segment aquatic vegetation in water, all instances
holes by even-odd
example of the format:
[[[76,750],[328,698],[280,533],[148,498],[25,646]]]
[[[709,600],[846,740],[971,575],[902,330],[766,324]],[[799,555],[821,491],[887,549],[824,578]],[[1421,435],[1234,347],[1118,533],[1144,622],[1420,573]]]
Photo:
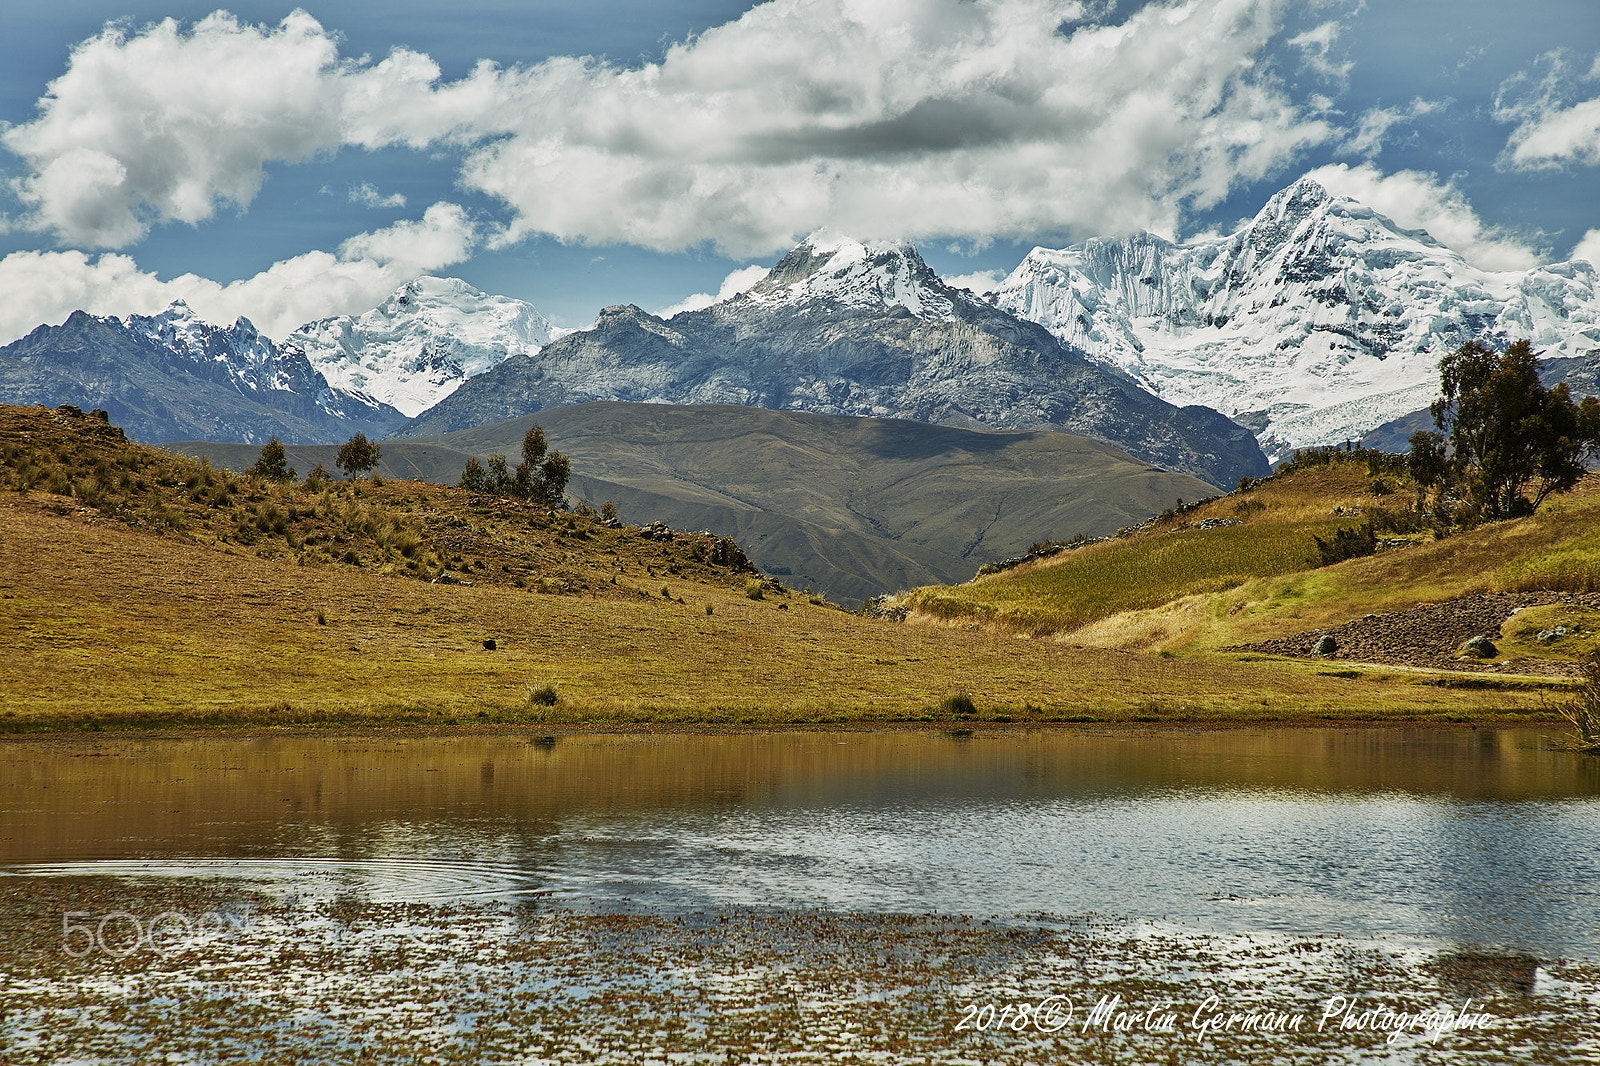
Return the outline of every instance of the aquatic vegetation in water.
[[[733,908],[663,914],[553,910],[535,896],[516,904],[447,905],[274,898],[212,881],[156,888],[114,880],[30,881],[0,888],[0,978],[6,982],[5,1049],[29,1058],[137,1062],[154,1058],[398,1062],[801,1062],[1148,1061],[1284,1063],[1341,1061],[1590,1062],[1600,1046],[1600,1027],[1591,1005],[1600,990],[1600,966],[1377,940],[1262,934],[1215,935],[1162,923],[1024,916],[1011,920]],[[216,923],[205,935],[139,943],[124,918],[114,921],[115,950],[63,950],[63,913],[97,914],[96,909],[139,915],[228,907],[241,921]]]

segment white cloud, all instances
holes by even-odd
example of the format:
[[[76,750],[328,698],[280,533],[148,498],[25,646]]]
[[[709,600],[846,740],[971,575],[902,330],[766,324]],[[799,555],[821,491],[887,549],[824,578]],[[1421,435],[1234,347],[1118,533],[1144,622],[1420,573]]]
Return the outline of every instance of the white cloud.
[[[1564,54],[1556,51],[1540,58],[1548,70],[1534,86],[1530,74],[1514,75],[1501,86],[1495,101],[1495,117],[1504,122],[1516,122],[1500,162],[1519,170],[1549,169],[1574,163],[1591,166],[1600,165],[1600,96],[1569,104],[1574,83],[1600,79],[1600,55],[1596,57],[1587,74],[1578,75],[1571,71]]]
[[[557,60],[525,73],[516,88],[524,124],[508,138],[474,151],[463,172],[465,184],[503,199],[517,213],[506,239],[542,232],[565,240],[620,241],[671,251],[709,240],[729,254],[769,254],[822,224],[863,237],[1020,236],[1042,231],[1175,230],[1183,201],[1211,207],[1238,185],[1278,170],[1301,149],[1330,136],[1325,124],[1304,117],[1265,72],[1262,52],[1279,30],[1272,0],[1206,0],[1146,6],[1115,27],[1080,22],[1058,34],[1062,20],[1083,10],[1058,0],[775,0],[669,51],[662,63],[634,70]]]
[[[1533,169],[1572,162],[1593,166],[1600,165],[1600,96],[1565,108],[1552,107],[1525,121],[1514,131],[1507,144],[1511,163],[1518,168]]]
[[[1333,50],[1342,26],[1336,21],[1328,21],[1287,40],[1287,44],[1301,50],[1303,63],[1310,69],[1328,80],[1342,83],[1347,77],[1354,64],[1350,61],[1338,62],[1333,57]]]
[[[573,242],[625,242],[667,252],[709,243],[732,255],[769,255],[823,224],[863,237],[1022,237],[1038,232],[1176,231],[1186,206],[1209,208],[1246,183],[1271,175],[1334,131],[1290,101],[1271,67],[1268,47],[1280,34],[1281,0],[1166,0],[1106,26],[1075,0],[773,0],[669,50],[662,62],[629,69],[590,59],[558,58],[527,68],[480,67],[448,83],[430,57],[399,49],[377,63],[339,57],[336,38],[301,10],[274,27],[251,26],[220,12],[186,30],[170,20],[134,33],[112,28],[79,46],[31,122],[3,133],[4,143],[28,165],[14,189],[31,212],[27,224],[83,246],[125,247],[157,223],[205,221],[224,203],[249,205],[271,165],[348,147],[461,146],[463,185],[500,199],[512,214],[502,244],[540,233]]]
[[[242,25],[221,11],[201,21],[186,34],[170,19],[132,36],[114,25],[74,49],[67,71],[51,84],[34,122],[5,131],[4,144],[27,161],[33,172],[16,183],[16,193],[34,212],[34,224],[74,242],[116,248],[141,238],[152,220],[197,223],[211,216],[220,200],[246,206],[259,190],[266,160],[306,158],[342,143],[338,113],[318,91],[325,72],[336,67],[336,46],[315,21],[297,10],[273,32]]]
[[[363,183],[351,188],[349,194],[350,202],[373,208],[403,208],[407,200],[400,192],[385,196],[371,183]]]
[[[0,305],[0,344],[18,338],[40,324],[57,324],[77,309],[97,315],[153,314],[180,299],[209,321],[224,325],[243,315],[269,336],[280,339],[309,320],[368,310],[415,275],[459,263],[469,255],[475,238],[474,228],[460,207],[443,203],[430,207],[421,220],[402,222],[388,229],[351,238],[335,254],[316,250],[275,264],[259,275],[225,284],[188,273],[164,282],[125,255],[107,253],[93,258],[80,251],[17,252],[0,259],[0,291],[9,295]]]
[[[1444,103],[1419,99],[1414,100],[1406,109],[1392,108],[1373,108],[1361,114],[1356,131],[1340,146],[1341,151],[1372,158],[1381,151],[1383,141],[1393,127],[1440,110]]]
[[[966,289],[974,293],[982,294],[996,289],[1004,279],[1005,275],[999,271],[989,270],[982,270],[962,275],[942,275],[942,279],[951,287]]]
[[[1590,229],[1573,249],[1569,257],[1571,259],[1585,259],[1600,268],[1600,229]]]
[[[1368,162],[1354,167],[1338,163],[1313,170],[1306,175],[1334,193],[1350,196],[1408,229],[1421,229],[1480,268],[1488,270],[1525,270],[1539,263],[1535,249],[1496,228],[1484,224],[1464,196],[1448,182],[1442,184],[1435,175],[1410,170],[1386,174]]]
[[[729,273],[723,281],[717,294],[701,293],[692,294],[676,304],[657,312],[658,317],[670,318],[677,314],[701,309],[729,299],[750,289],[769,273],[769,267],[750,265]]]

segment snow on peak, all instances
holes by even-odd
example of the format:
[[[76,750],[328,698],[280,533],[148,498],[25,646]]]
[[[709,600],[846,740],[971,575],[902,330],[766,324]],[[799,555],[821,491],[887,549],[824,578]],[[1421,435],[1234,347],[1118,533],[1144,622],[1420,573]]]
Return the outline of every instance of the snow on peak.
[[[912,245],[902,242],[875,241],[866,243],[826,230],[815,231],[791,251],[747,295],[767,308],[821,303],[876,312],[901,306],[919,318],[946,320],[955,318],[956,294],[933,273]]]
[[[365,394],[390,405],[413,417],[453,392],[466,378],[480,374],[512,356],[535,353],[561,333],[533,305],[504,296],[489,295],[458,279],[421,276],[400,287],[376,308],[359,316],[341,316],[307,324],[286,338],[285,346],[297,346],[334,387]]]
[[[810,248],[815,255],[831,257],[841,252],[856,258],[865,257],[865,245],[849,236],[823,227],[816,230],[801,242],[801,246]]]
[[[1203,404],[1234,417],[1255,430],[1270,458],[1282,458],[1295,448],[1342,442],[1430,403],[1438,389],[1438,358],[1467,340],[1528,338],[1548,355],[1577,355],[1594,348],[1600,336],[1600,289],[1591,273],[1542,268],[1520,275],[1480,271],[1424,233],[1404,230],[1358,201],[1331,193],[1312,179],[1302,179],[1273,196],[1253,220],[1231,235],[1174,243],[1147,233],[1031,252],[996,291],[996,306],[1043,325],[1060,339],[1134,375],[1146,388],[1174,404]]]

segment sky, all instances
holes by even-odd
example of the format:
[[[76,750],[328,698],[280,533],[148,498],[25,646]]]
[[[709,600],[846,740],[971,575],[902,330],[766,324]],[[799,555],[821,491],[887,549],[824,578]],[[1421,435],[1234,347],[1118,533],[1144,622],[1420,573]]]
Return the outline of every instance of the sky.
[[[819,227],[867,240],[911,240],[942,276],[981,289],[1003,277],[1030,249],[1145,229],[1175,239],[1232,231],[1283,187],[1305,174],[1441,241],[1484,270],[1513,270],[1580,257],[1600,262],[1600,8],[1591,0],[821,0],[424,0],[201,3],[190,0],[8,0],[0,17],[0,344],[82,309],[98,314],[156,313],[178,298],[219,325],[243,316],[277,339],[307,321],[368,310],[416,274],[441,274],[532,303],[562,327],[586,328],[602,306],[629,302],[661,314],[734,293]]]

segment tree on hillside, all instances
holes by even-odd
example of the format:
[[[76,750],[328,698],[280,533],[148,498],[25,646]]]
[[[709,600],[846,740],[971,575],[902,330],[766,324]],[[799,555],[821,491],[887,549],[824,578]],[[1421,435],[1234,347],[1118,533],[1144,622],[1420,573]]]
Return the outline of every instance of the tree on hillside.
[[[250,476],[263,480],[277,482],[292,482],[297,476],[296,470],[288,466],[285,448],[274,436],[260,451],[257,461],[248,472]]]
[[[549,450],[542,427],[534,424],[525,435],[522,447],[522,462],[518,465],[515,476],[516,496],[543,504],[548,507],[556,507],[563,501],[565,489],[570,477],[570,462],[562,452]]]
[[[550,449],[541,426],[535,425],[525,435],[522,447],[522,459],[513,473],[504,454],[495,454],[488,459],[487,468],[474,457],[466,463],[459,485],[469,490],[528,500],[550,508],[559,507],[563,501],[565,489],[570,476],[570,462],[564,454]]]
[[[381,457],[381,450],[377,444],[369,441],[364,433],[357,432],[340,449],[336,457],[336,465],[345,472],[347,477],[354,477],[363,472],[375,469],[379,464]]]
[[[1430,409],[1449,451],[1446,475],[1488,519],[1530,514],[1552,493],[1570,491],[1585,474],[1585,460],[1600,450],[1600,402],[1592,397],[1574,405],[1565,383],[1547,390],[1538,379],[1538,360],[1527,340],[1520,340],[1498,353],[1480,342],[1468,342],[1440,361],[1441,395]],[[1423,472],[1431,472],[1437,442],[1414,435],[1412,460]]]

